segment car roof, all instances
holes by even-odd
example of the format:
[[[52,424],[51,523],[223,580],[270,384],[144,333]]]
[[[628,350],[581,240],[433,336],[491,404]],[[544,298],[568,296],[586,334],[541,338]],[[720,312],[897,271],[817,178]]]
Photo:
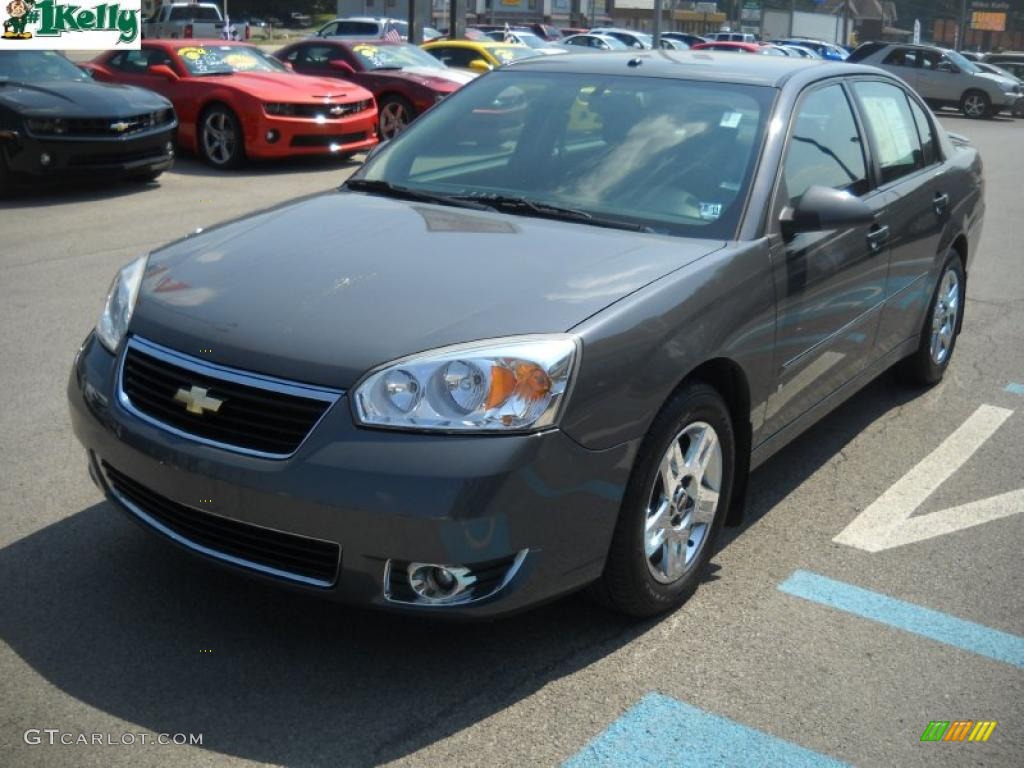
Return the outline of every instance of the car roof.
[[[888,76],[883,70],[874,67],[826,60],[776,56],[738,56],[734,53],[697,50],[681,51],[664,49],[603,52],[596,53],[582,52],[569,56],[543,56],[520,61],[511,66],[518,70],[528,68],[543,71],[606,75],[612,74],[646,77],[660,77],[715,82],[768,86],[780,88],[789,80],[799,78],[810,80],[831,76],[861,74]],[[630,62],[639,61],[639,65]]]

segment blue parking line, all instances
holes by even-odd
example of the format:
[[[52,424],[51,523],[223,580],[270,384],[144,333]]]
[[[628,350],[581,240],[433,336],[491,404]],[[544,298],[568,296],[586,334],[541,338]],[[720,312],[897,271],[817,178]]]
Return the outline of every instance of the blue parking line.
[[[1019,395],[1024,396],[1024,384],[1012,382],[1005,387],[1005,391],[1015,394]]]
[[[1024,638],[859,587],[805,571],[797,570],[777,588],[783,592],[931,639],[939,642],[1024,669]]]
[[[562,768],[639,768],[643,766],[699,768],[704,766],[720,768],[842,768],[848,765],[781,739],[657,693],[649,693],[585,747],[564,763]]]

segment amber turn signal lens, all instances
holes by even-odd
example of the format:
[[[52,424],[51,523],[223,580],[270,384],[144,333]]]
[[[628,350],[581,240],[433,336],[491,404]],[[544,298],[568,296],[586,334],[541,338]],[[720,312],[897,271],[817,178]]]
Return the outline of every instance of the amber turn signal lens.
[[[486,400],[486,407],[490,409],[500,406],[514,395],[526,401],[536,401],[546,396],[551,387],[550,377],[539,367],[530,363],[518,362],[513,370],[502,366],[492,366],[490,387]]]

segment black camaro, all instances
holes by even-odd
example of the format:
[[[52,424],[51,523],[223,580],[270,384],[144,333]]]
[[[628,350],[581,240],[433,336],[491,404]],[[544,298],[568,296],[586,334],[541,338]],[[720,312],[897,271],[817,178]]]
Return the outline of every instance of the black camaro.
[[[0,193],[14,180],[96,175],[102,178],[112,174],[151,181],[173,165],[176,118],[171,102],[158,94],[136,87],[96,83],[64,56],[54,51],[1,51],[0,56]]]
[[[90,474],[114,504],[146,527],[193,552],[260,576],[350,602],[415,612],[487,617],[519,609],[584,586],[609,605],[638,617],[672,609],[696,589],[723,525],[741,519],[748,472],[891,365],[920,386],[940,381],[953,355],[984,212],[981,158],[966,142],[947,133],[904,81],[870,66],[731,54],[637,52],[538,58],[491,72],[450,96],[377,151],[344,188],[219,226],[140,257],[120,270],[95,329],[76,357],[68,389],[75,433],[87,449]]]

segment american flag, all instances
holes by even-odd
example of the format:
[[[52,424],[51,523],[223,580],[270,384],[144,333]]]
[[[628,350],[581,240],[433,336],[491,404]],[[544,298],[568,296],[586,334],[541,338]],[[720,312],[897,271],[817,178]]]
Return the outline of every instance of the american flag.
[[[398,43],[402,42],[402,37],[398,31],[391,22],[387,22],[386,28],[382,38],[383,40],[394,43]]]

